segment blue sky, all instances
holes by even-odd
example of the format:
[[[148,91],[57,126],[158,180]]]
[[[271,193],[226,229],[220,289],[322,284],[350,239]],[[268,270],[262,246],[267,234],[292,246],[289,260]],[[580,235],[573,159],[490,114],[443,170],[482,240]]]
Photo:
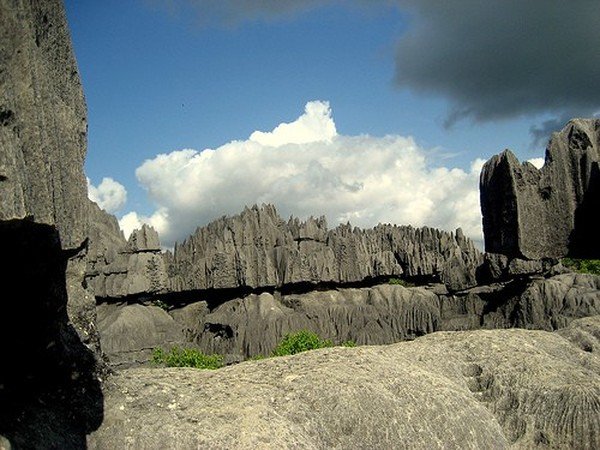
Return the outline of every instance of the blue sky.
[[[385,135],[412,137],[426,161],[422,174],[428,179],[437,167],[471,172],[471,163],[510,147],[522,160],[543,156],[544,139],[533,141],[532,126],[550,130],[570,115],[593,113],[598,104],[575,91],[569,94],[574,103],[545,101],[558,86],[555,79],[540,79],[538,85],[518,93],[518,86],[532,82],[525,61],[533,53],[526,48],[504,61],[498,42],[503,42],[502,32],[484,24],[492,18],[478,17],[479,28],[461,23],[470,14],[485,14],[467,0],[460,0],[453,11],[432,1],[359,1],[312,0],[299,7],[299,2],[231,0],[221,2],[172,0],[86,1],[66,0],[65,4],[89,111],[89,138],[86,173],[95,187],[107,176],[124,186],[128,201],[115,203],[109,208],[119,217],[134,211],[136,220],[150,218],[160,208],[175,218],[175,205],[166,203],[150,177],[135,172],[146,161],[182,149],[218,149],[233,141],[245,141],[255,130],[270,131],[282,123],[290,123],[302,116],[309,101],[329,101],[330,112],[318,112],[315,120],[334,121],[337,134],[344,137],[372,136],[364,145],[378,146]],[[177,232],[165,233],[170,244],[215,215],[235,213],[240,204],[224,201],[221,213],[217,204],[181,221]],[[387,221],[388,217],[365,211],[334,211],[324,204],[315,204],[315,214],[334,214],[329,223],[355,216]],[[549,12],[545,20],[533,9],[516,13],[541,20],[536,29],[541,34],[562,11]],[[444,227],[460,223],[459,210],[452,219],[425,215],[416,221]],[[307,214],[311,205],[284,204],[283,213]],[[227,195],[236,196],[234,181],[220,185]],[[255,201],[272,200],[275,196],[260,191]],[[297,162],[315,168],[314,161],[322,165],[316,152],[313,160]],[[497,20],[512,24],[510,15],[496,14]],[[495,73],[503,71],[502,63],[511,75],[494,79]],[[475,48],[479,32],[486,47]],[[548,71],[542,58],[535,64]],[[391,215],[389,220],[403,220],[404,216]],[[248,163],[247,157],[239,157],[239,164]],[[528,42],[538,37],[520,36]],[[495,49],[496,55],[487,55],[489,48]],[[355,182],[366,186],[366,178]],[[357,224],[370,225],[366,218]],[[599,67],[593,61],[592,73]],[[505,42],[509,50],[515,43]],[[202,184],[201,176],[192,179]],[[578,0],[571,5],[577,11]]]

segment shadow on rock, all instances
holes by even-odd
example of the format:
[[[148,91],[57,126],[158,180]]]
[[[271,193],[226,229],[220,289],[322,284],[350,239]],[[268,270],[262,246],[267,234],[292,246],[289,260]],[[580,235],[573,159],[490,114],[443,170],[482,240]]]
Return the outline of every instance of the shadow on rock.
[[[61,248],[59,234],[54,227],[25,220],[0,221],[0,244],[4,251],[2,267],[4,295],[0,320],[0,342],[2,346],[3,369],[0,373],[0,433],[9,440],[13,448],[85,448],[87,434],[99,427],[103,418],[103,398],[94,355],[82,342],[68,319],[65,274],[68,256]]]

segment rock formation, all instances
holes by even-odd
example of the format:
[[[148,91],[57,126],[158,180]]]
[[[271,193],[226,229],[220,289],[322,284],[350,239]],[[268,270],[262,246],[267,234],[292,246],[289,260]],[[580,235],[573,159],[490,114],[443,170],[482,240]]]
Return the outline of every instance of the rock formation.
[[[329,230],[324,218],[310,218],[305,223],[293,218],[286,222],[280,218],[273,206],[265,205],[261,207],[246,208],[240,215],[221,218],[198,230],[181,244],[176,244],[174,254],[168,257],[169,291],[183,291],[247,287],[252,288],[279,287],[296,284],[343,283],[360,282],[367,279],[396,276],[439,280],[455,291],[476,285],[476,269],[481,262],[482,255],[460,229],[454,234],[426,227],[380,225],[372,229],[362,230],[345,224]]]
[[[174,448],[391,448],[600,448],[600,361],[596,353],[584,352],[556,333],[520,330],[493,330],[431,334],[413,341],[387,346],[324,349],[296,355],[240,364],[215,371],[200,371],[192,369],[127,369],[116,376],[106,394],[104,424],[87,439],[89,449],[116,448],[156,448],[167,443]]]
[[[483,167],[480,183],[481,203],[486,251],[516,257],[531,259],[568,256],[590,258],[600,258],[600,237],[595,226],[596,214],[600,207],[600,119],[574,119],[569,122],[562,131],[554,134],[546,150],[545,165],[539,170],[527,162],[520,164],[515,156],[508,150],[490,159]]]
[[[477,287],[457,293],[448,293],[443,285],[406,288],[399,285],[382,285],[366,288],[343,288],[299,294],[261,293],[233,299],[220,303],[207,294],[207,299],[169,308],[169,314],[152,305],[101,304],[98,309],[99,327],[104,349],[114,365],[129,365],[148,361],[153,347],[177,344],[198,348],[204,352],[224,354],[228,361],[238,361],[261,354],[268,355],[286,333],[307,329],[338,343],[351,340],[361,345],[391,344],[441,330],[448,331],[519,327],[552,331],[566,327],[576,319],[600,314],[600,276],[569,273],[548,278],[538,277],[518,279]]]
[[[85,281],[93,290],[97,298],[111,298],[116,299],[130,296],[151,295],[164,291],[167,283],[165,265],[157,232],[152,227],[145,225],[131,234],[129,240],[125,240],[115,217],[102,210],[94,203],[90,206],[93,218],[90,228],[90,242],[85,273]]]
[[[0,0],[0,221],[0,242],[4,256],[2,265],[3,289],[13,295],[4,298],[0,330],[3,364],[0,376],[0,433],[17,447],[39,447],[74,448],[85,445],[85,434],[98,425],[101,419],[102,399],[97,377],[98,338],[95,329],[95,303],[93,295],[82,286],[84,267],[81,251],[86,245],[88,218],[87,188],[83,170],[87,128],[85,104],[61,2],[57,0],[34,2]]]
[[[490,193],[486,204],[491,248],[500,253],[483,256],[461,232],[384,225],[365,231],[345,225],[328,230],[324,219],[282,221],[272,206],[255,207],[200,228],[171,254],[162,255],[156,232],[146,226],[125,240],[115,219],[87,200],[83,164],[86,134],[85,105],[60,0],[33,2],[0,0],[0,242],[5,255],[2,271],[5,291],[16,293],[4,300],[0,329],[4,365],[0,373],[0,447],[43,448],[197,447],[328,448],[453,446],[511,448],[600,448],[600,363],[598,357],[600,298],[600,277],[564,273],[555,260],[531,258],[594,254],[598,242],[588,220],[597,203],[598,121],[576,120],[550,143],[545,171],[518,165],[508,152],[487,164],[481,183]],[[384,347],[339,348],[232,366],[215,372],[130,368],[107,380],[104,399],[99,376],[105,374],[98,336],[114,364],[121,367],[147,361],[152,347],[188,343],[204,350],[228,353],[230,362],[252,355],[269,353],[283,333],[308,327],[337,342],[352,339],[363,345],[409,339],[415,341]],[[438,330],[516,327],[561,331],[496,330],[431,333]],[[418,288],[374,284],[396,277],[424,284]],[[494,198],[504,185],[512,186],[505,196]],[[544,228],[533,216],[547,220]]]
[[[97,324],[102,340],[102,348],[109,358],[112,367],[125,367],[147,362],[151,359],[152,349],[159,347],[168,350],[174,345],[185,346],[191,345],[185,338],[182,325],[173,320],[171,316],[158,306],[137,304],[103,304],[98,307],[98,317]]]

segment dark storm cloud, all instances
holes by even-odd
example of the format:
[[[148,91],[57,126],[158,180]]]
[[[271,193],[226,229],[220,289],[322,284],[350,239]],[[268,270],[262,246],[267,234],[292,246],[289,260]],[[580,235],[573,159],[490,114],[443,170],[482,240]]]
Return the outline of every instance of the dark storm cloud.
[[[451,1],[427,0],[400,0],[412,13],[411,27],[398,44],[396,67],[396,80],[400,85],[422,92],[446,97],[452,102],[452,109],[446,120],[447,126],[465,117],[481,121],[549,112],[558,117],[532,129],[534,137],[553,129],[569,114],[588,116],[600,108],[600,0],[455,0]]]
[[[201,24],[236,25],[244,22],[280,20],[328,5],[371,7],[395,5],[408,14],[410,25],[398,42],[395,79],[398,85],[419,92],[448,99],[451,107],[444,123],[448,127],[465,118],[484,121],[527,116],[543,115],[551,118],[530,129],[535,142],[546,141],[551,131],[561,128],[567,118],[590,116],[600,108],[600,0],[286,0],[146,0],[176,10],[190,7]]]

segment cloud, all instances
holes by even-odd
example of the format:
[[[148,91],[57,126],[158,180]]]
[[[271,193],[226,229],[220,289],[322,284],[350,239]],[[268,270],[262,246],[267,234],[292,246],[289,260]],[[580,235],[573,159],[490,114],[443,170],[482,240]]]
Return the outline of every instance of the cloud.
[[[331,116],[331,110],[329,102],[308,102],[305,107],[305,111],[303,115],[295,121],[291,123],[283,123],[278,126],[271,132],[266,132],[256,131],[250,135],[249,140],[265,146],[280,146],[286,144],[302,144],[319,141],[331,141],[337,134],[335,124]]]
[[[348,221],[355,225],[370,227],[380,222],[433,226],[451,230],[460,226],[471,237],[481,241],[481,219],[479,207],[478,177],[484,160],[476,160],[469,171],[438,166],[434,160],[436,153],[420,148],[411,137],[394,136],[374,137],[366,135],[346,136],[337,134],[329,105],[325,102],[310,102],[298,120],[277,127],[270,133],[253,133],[248,140],[230,142],[218,148],[199,151],[187,149],[159,155],[143,163],[136,171],[137,178],[157,207],[156,213],[146,219],[133,212],[120,219],[125,232],[146,220],[159,231],[163,244],[170,247],[175,241],[185,238],[197,227],[225,214],[237,214],[247,205],[273,202],[284,217],[294,216],[326,215],[331,225]]]
[[[536,168],[540,169],[544,166],[545,162],[545,158],[541,157],[537,158],[533,158],[528,160],[528,162],[535,166]]]
[[[105,177],[97,187],[93,186],[88,177],[87,181],[88,193],[88,198],[98,204],[103,209],[110,213],[114,213],[120,210],[125,205],[127,198],[127,193],[124,186],[111,178]]]
[[[488,1],[462,0],[443,2],[436,0],[398,0],[400,5],[413,13],[409,29],[398,43],[396,63],[396,80],[400,85],[425,93],[444,96],[453,104],[445,124],[450,125],[466,117],[481,121],[548,113],[555,115],[554,120],[545,122],[542,127],[532,128],[532,137],[547,139],[550,131],[561,127],[566,116],[589,116],[600,107],[600,52],[589,51],[591,46],[600,41],[600,28],[597,23],[600,16],[600,2],[591,0],[492,0]]]
[[[159,208],[150,216],[141,215],[136,212],[129,212],[119,219],[119,225],[124,234],[125,238],[128,239],[132,232],[137,229],[140,229],[144,223],[150,225],[157,230],[167,230],[169,226],[168,221],[168,212],[166,208]]]

